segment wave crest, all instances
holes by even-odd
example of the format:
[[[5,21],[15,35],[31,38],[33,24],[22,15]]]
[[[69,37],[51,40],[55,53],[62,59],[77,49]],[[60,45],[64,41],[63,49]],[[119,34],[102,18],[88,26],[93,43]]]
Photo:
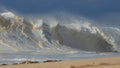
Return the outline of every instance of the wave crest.
[[[87,21],[86,21],[82,23],[75,23],[77,22],[62,24],[64,23],[57,23],[62,21],[58,21],[54,24],[48,24],[43,20],[41,19],[37,21],[38,20],[31,22],[25,20],[25,19],[18,16],[11,12],[5,12],[7,13],[2,13],[0,16],[0,50],[1,48],[4,52],[7,48],[9,50],[18,51],[22,51],[35,50],[33,51],[39,50],[44,48],[55,49],[75,49],[85,51],[105,52],[111,52],[118,51],[116,47],[117,47],[117,44],[112,41],[111,40],[111,39],[102,29],[92,24]],[[7,28],[4,31],[3,30],[2,32],[3,28]],[[77,21],[80,22],[82,21]],[[53,25],[55,26],[50,26]],[[65,22],[67,22],[66,20]]]

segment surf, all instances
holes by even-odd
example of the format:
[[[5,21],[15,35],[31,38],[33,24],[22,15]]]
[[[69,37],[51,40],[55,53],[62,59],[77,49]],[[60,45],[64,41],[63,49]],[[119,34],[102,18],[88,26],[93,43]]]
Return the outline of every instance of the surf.
[[[65,20],[61,19],[54,18],[56,19],[51,19],[51,18],[49,15],[45,20],[45,17],[43,18],[32,20],[27,20],[23,17],[21,17],[17,15],[12,12],[6,11],[7,12],[0,13],[0,50],[4,52],[5,51],[38,51],[43,49],[56,50],[56,51],[63,50],[72,50],[82,51],[95,52],[119,52],[119,39],[114,36],[111,35],[113,35],[112,31],[114,31],[120,38],[119,32],[119,28],[109,27],[104,27],[97,25],[95,25],[86,19],[74,19],[72,16],[70,19],[68,18]],[[114,29],[111,29],[112,28]]]

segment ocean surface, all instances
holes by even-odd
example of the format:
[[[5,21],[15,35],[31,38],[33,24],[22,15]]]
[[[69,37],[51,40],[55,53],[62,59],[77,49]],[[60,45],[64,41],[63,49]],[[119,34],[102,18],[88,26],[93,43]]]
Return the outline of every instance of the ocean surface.
[[[104,26],[96,24],[92,21],[82,17],[74,17],[74,15],[63,15],[65,14],[59,15],[43,15],[39,17],[32,16],[30,17],[25,18],[24,16],[15,14],[15,13],[8,11],[3,11],[5,12],[0,12],[0,64],[6,63],[8,64],[21,62],[27,60],[35,61],[39,61],[41,62],[47,60],[63,60],[82,59],[102,57],[115,56],[120,56],[120,27],[114,26]]]

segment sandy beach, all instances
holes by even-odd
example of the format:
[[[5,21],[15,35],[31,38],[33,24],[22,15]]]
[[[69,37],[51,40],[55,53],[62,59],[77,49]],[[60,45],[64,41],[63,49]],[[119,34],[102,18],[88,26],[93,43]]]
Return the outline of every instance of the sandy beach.
[[[29,63],[24,64],[10,65],[1,65],[0,68],[120,68],[120,57],[110,57],[108,58],[97,58],[89,59],[75,60],[69,60],[65,61],[53,62],[39,63],[31,63],[33,64]]]

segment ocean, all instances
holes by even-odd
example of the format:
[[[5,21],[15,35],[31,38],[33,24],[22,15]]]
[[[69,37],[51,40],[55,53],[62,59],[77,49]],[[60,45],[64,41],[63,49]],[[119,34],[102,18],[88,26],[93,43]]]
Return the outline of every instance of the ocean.
[[[67,15],[69,16],[63,15],[57,15],[59,16],[53,15],[43,15],[40,17],[34,17],[34,16],[28,19],[27,19],[24,17],[18,15],[13,12],[7,11],[5,11],[0,13],[0,62],[1,64],[5,63],[9,64],[16,63],[28,60],[33,61],[39,61],[41,62],[47,60],[63,60],[82,59],[102,57],[114,56],[118,56],[120,55],[119,50],[120,52],[120,41],[119,43],[120,37],[120,27],[114,26],[104,26],[96,24],[92,21],[82,17],[75,17],[72,15]]]

